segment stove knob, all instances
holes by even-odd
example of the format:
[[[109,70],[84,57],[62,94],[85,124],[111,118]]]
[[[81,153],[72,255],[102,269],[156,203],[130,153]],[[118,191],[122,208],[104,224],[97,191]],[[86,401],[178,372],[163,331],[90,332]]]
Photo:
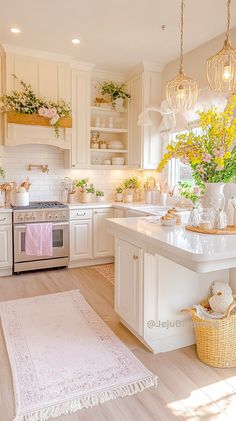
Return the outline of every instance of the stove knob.
[[[58,219],[59,215],[58,217],[58,214],[55,214],[54,217],[56,219]]]
[[[52,215],[50,214],[48,214],[48,219],[52,220],[50,219],[52,219]]]
[[[30,218],[31,220],[35,220],[37,218],[32,214]]]
[[[66,214],[64,212],[62,216],[64,218],[66,218]]]
[[[30,220],[30,216],[28,215],[26,215],[26,219],[27,221]]]
[[[19,221],[23,221],[23,219],[24,219],[22,215],[19,215],[18,218]]]

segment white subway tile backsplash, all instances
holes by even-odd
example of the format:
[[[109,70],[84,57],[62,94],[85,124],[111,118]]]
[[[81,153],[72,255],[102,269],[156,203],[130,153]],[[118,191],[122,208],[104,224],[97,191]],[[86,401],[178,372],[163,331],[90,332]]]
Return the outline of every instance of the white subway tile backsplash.
[[[30,200],[62,200],[63,181],[66,176],[72,179],[88,177],[90,182],[94,184],[96,189],[103,190],[107,200],[114,200],[115,187],[119,185],[125,177],[129,177],[136,174],[141,176],[141,173],[133,170],[112,170],[108,171],[102,170],[66,170],[64,167],[64,152],[58,148],[44,145],[26,145],[15,147],[0,147],[0,165],[5,169],[6,175],[5,181],[15,181],[18,183],[29,177],[32,184],[30,192]],[[30,173],[27,169],[29,164],[48,164],[49,168],[49,174],[44,174],[35,168]]]

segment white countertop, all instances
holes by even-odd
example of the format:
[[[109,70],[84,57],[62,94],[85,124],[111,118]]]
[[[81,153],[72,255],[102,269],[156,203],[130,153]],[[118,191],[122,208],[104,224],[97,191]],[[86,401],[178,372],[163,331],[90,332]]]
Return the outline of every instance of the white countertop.
[[[106,208],[110,208],[131,209],[136,211],[150,214],[154,214],[157,212],[163,212],[172,206],[170,206],[164,207],[159,205],[149,204],[144,203],[140,202],[125,203],[123,202],[107,202],[103,201],[105,202],[96,202],[82,203],[78,203],[68,204],[69,209],[73,210],[74,209],[85,209]],[[177,208],[177,211],[182,212],[184,212],[188,209]]]
[[[4,206],[2,207],[0,207],[0,213],[4,213],[8,212],[11,213],[12,212],[12,208],[8,208]]]
[[[196,272],[209,272],[222,269],[226,269],[236,267],[236,235],[208,235],[191,232],[186,230],[185,226],[165,227],[158,222],[154,223],[149,221],[144,217],[139,218],[131,218],[109,219],[107,222],[109,231],[115,236],[122,239],[122,237],[135,245],[135,241],[145,243],[147,252],[149,249],[153,253],[159,254]]]

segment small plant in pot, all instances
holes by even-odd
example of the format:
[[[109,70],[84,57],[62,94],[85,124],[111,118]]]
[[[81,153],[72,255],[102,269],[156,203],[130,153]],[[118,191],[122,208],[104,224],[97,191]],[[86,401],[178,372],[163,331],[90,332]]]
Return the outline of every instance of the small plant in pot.
[[[99,190],[97,190],[95,194],[96,196],[96,200],[99,202],[104,201],[104,192]]]
[[[122,186],[118,186],[116,189],[115,201],[118,202],[123,202],[123,188]]]
[[[74,183],[75,187],[79,190],[79,200],[83,203],[87,203],[91,201],[91,197],[93,193],[94,195],[95,190],[93,184],[88,184],[88,179],[86,178],[84,179],[76,180]]]
[[[105,97],[109,97],[111,103],[113,108],[117,111],[121,111],[123,110],[123,106],[124,100],[131,97],[129,93],[127,93],[126,89],[127,89],[125,84],[118,84],[112,81],[106,82],[108,81],[103,81],[105,82],[100,83],[101,94]]]
[[[123,184],[123,188],[125,192],[125,201],[128,202],[133,202],[135,192],[141,187],[141,183],[138,177],[134,176],[135,177],[128,178],[124,180]]]

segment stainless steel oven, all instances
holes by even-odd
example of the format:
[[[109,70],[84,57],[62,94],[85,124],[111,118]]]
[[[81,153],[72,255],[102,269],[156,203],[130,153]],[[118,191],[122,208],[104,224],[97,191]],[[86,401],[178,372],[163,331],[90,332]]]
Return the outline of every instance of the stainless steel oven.
[[[13,210],[14,232],[14,272],[18,272],[36,269],[41,269],[45,268],[67,266],[69,262],[69,213],[68,209],[62,209],[55,211],[54,208],[49,211],[41,208],[37,209],[34,208],[33,211],[26,213],[21,210],[23,209]],[[50,221],[52,224],[52,249],[53,251],[52,256],[32,256],[27,255],[25,249],[26,227],[27,223],[44,223]]]

